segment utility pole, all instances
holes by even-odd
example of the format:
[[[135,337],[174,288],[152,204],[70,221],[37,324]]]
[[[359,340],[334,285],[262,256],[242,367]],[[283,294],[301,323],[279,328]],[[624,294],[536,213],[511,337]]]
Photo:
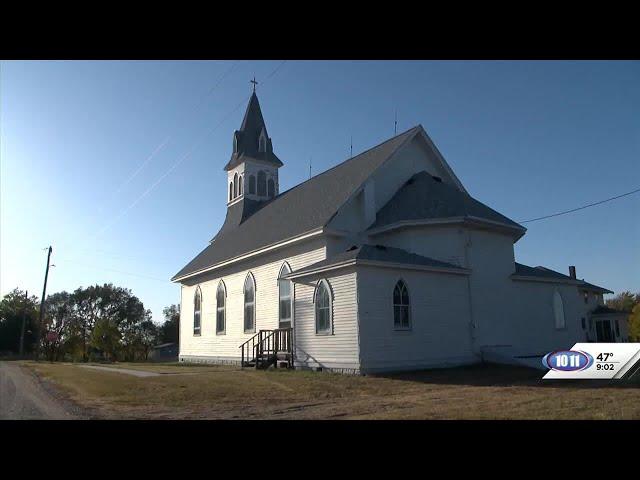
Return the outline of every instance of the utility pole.
[[[25,301],[23,307],[23,311],[21,331],[20,340],[19,353],[20,357],[22,357],[24,352],[24,336],[25,332],[26,314],[28,298],[28,291],[25,291]]]
[[[37,328],[36,342],[35,359],[38,360],[40,347],[40,342],[42,326],[43,322],[44,310],[45,299],[48,275],[50,264],[50,257],[52,252],[52,248],[53,247],[49,246],[48,251],[47,261],[45,275],[44,283],[41,301],[39,316],[39,320]]]

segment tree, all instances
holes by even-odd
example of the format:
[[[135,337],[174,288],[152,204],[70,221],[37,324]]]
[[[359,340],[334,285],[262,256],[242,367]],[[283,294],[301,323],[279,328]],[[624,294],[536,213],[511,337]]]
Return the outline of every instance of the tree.
[[[629,337],[631,341],[640,341],[640,292],[633,294],[629,291],[624,291],[614,297],[613,299],[607,300],[606,305],[617,310],[625,312],[629,312],[628,322],[629,330]]]
[[[0,352],[10,352],[18,355],[20,348],[23,315],[25,319],[24,348],[25,353],[29,353],[33,351],[35,340],[35,334],[38,320],[39,302],[37,296],[32,296],[25,299],[25,292],[16,287],[13,291],[4,296],[0,302]]]
[[[104,353],[107,360],[114,360],[120,348],[120,344],[121,334],[115,322],[108,318],[103,318],[97,321],[91,333],[90,342],[90,346]]]
[[[606,301],[606,306],[621,311],[627,312],[631,312],[634,306],[640,303],[640,292],[633,294],[629,291],[625,291],[620,293],[613,298]]]
[[[71,294],[65,291],[48,295],[45,305],[44,326],[45,332],[41,339],[43,349],[47,357],[51,361],[60,360],[64,352],[64,348],[65,342],[69,340],[72,335],[72,331],[70,327],[73,319],[73,308],[71,300]]]
[[[629,317],[629,332],[630,340],[636,342],[640,342],[640,303],[637,303],[633,308],[631,315]]]
[[[160,343],[178,343],[179,335],[179,329],[180,311],[179,306],[172,305],[163,309],[163,313],[165,321],[160,328],[159,339]]]

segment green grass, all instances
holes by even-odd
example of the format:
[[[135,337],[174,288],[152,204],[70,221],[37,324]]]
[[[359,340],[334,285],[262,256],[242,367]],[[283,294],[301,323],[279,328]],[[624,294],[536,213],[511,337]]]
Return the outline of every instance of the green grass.
[[[144,378],[84,368],[72,364],[23,362],[40,375],[53,381],[76,402],[96,410],[105,418],[189,418],[346,419],[640,419],[640,389],[626,385],[597,384],[586,382],[549,382],[541,380],[542,372],[517,367],[495,366],[478,366],[441,370],[435,370],[386,376],[351,376],[303,371],[280,370],[260,371],[227,366],[209,366],[174,364],[117,364],[108,366],[170,374]]]

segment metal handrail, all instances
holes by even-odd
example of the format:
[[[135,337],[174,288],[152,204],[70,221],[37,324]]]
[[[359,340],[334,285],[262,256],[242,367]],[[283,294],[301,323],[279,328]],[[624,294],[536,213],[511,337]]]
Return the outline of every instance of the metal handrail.
[[[277,328],[279,329],[261,330],[238,347],[241,349],[241,366],[243,367],[247,363],[255,360],[257,367],[258,363],[258,359],[263,359],[265,353],[273,352],[276,356],[278,352],[293,353],[292,344],[292,328]],[[250,352],[254,356],[250,359]]]

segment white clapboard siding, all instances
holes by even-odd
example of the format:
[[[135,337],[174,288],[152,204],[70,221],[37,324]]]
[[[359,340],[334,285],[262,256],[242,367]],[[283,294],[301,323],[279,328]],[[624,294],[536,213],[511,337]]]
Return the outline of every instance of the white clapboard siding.
[[[355,373],[359,371],[358,322],[357,321],[357,278],[354,269],[335,270],[329,275],[305,279],[303,283],[295,283],[295,361],[296,366],[343,371],[347,373]],[[323,278],[329,283],[333,295],[332,308],[333,331],[331,335],[316,334],[314,302],[314,293],[317,283]]]
[[[261,329],[272,329],[278,327],[279,304],[278,275],[283,264],[286,260],[294,271],[325,259],[325,240],[315,239],[271,253],[259,256],[256,260],[249,260],[203,277],[182,287],[180,334],[180,355],[181,359],[199,361],[216,360],[236,362],[240,359],[240,345],[255,334],[244,332],[244,297],[243,290],[245,279],[249,271],[253,274],[256,284],[256,298],[255,302],[256,320],[256,332]],[[226,307],[226,327],[224,336],[216,333],[216,292],[220,279],[224,281],[227,290]],[[203,292],[202,305],[201,336],[193,336],[193,299],[198,284]]]
[[[363,372],[411,369],[457,365],[477,362],[478,358],[472,352],[467,281],[466,276],[397,269],[366,267],[359,267],[358,272],[358,287],[361,361]],[[411,329],[403,331],[394,329],[393,316],[393,289],[399,279],[403,279],[408,287],[410,298]]]

